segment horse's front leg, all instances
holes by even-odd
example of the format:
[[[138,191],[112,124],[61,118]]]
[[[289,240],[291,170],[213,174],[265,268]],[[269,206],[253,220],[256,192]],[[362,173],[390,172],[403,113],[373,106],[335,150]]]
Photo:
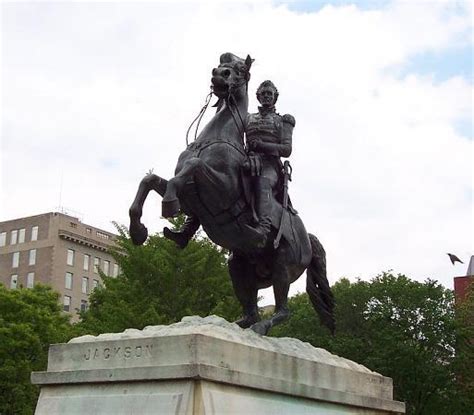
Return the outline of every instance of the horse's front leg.
[[[167,181],[159,176],[152,174],[148,174],[141,181],[135,198],[129,210],[130,222],[129,230],[132,241],[135,245],[142,245],[146,240],[148,236],[147,228],[141,223],[140,219],[142,215],[142,209],[149,192],[153,189],[162,196],[165,194],[167,186]]]
[[[178,216],[180,208],[180,203],[178,197],[187,182],[194,179],[197,176],[203,175],[210,168],[202,160],[196,157],[192,157],[184,162],[184,163],[178,174],[173,178],[168,181],[166,191],[162,203],[162,216],[166,218]]]

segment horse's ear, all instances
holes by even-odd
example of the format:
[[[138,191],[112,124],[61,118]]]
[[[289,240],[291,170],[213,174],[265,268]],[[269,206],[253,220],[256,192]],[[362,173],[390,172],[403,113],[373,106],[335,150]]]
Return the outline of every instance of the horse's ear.
[[[245,65],[249,71],[252,64],[254,61],[255,60],[251,58],[250,55],[247,55],[247,57],[245,61]]]

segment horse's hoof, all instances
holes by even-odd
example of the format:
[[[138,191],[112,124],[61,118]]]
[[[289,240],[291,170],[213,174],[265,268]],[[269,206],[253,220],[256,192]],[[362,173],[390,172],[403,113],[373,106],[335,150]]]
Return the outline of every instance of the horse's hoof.
[[[242,318],[234,322],[238,325],[243,329],[248,328],[255,324],[256,323],[260,320],[260,316],[258,314],[256,315],[246,315]]]
[[[254,324],[250,327],[251,329],[252,330],[258,334],[263,335],[267,335],[268,332],[272,326],[272,325],[268,320],[264,320]]]
[[[189,241],[191,238],[191,236],[181,231],[174,231],[170,230],[167,226],[163,230],[163,234],[166,238],[171,240],[175,242],[179,247],[180,249],[184,249],[187,245]]]
[[[180,208],[180,204],[178,199],[173,199],[171,200],[163,200],[162,203],[162,216],[165,218],[169,218],[177,216],[179,212]]]
[[[142,224],[141,223],[135,224],[132,223],[129,230],[131,239],[135,246],[136,245],[143,245],[143,244],[146,240],[148,236],[148,232],[146,227]]]

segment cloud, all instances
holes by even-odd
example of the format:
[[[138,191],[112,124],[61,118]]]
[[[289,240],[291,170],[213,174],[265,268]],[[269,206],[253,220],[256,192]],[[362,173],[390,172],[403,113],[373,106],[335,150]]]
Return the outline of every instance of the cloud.
[[[273,79],[280,91],[278,111],[296,116],[292,162],[295,171],[290,194],[309,231],[315,233],[326,247],[331,282],[342,276],[367,278],[389,268],[421,280],[430,275],[451,288],[454,271],[444,253],[453,251],[467,260],[472,253],[472,143],[458,127],[472,118],[472,84],[462,71],[441,81],[434,75],[419,74],[410,63],[427,53],[441,54],[470,45],[472,8],[469,2],[391,2],[379,8],[361,9],[354,5],[325,6],[313,12],[294,11],[285,4],[265,2],[253,3],[95,3],[8,3],[2,5],[2,203],[0,217],[6,219],[50,210],[58,204],[62,177],[61,203],[84,214],[84,220],[113,231],[109,221],[128,222],[127,213],[140,179],[151,167],[162,177],[172,177],[175,161],[185,145],[186,129],[201,107],[209,90],[211,68],[217,65],[220,53],[229,51],[256,59],[252,68],[250,109],[256,110],[255,89],[263,79]],[[152,231],[161,230],[160,199],[152,195],[145,207],[144,221]],[[304,290],[303,278],[292,290]]]

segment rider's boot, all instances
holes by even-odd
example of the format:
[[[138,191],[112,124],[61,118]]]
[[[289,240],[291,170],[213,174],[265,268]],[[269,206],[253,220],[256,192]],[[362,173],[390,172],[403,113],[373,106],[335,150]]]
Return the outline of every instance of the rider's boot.
[[[271,230],[272,194],[272,191],[269,179],[263,176],[255,176],[255,183],[256,209],[259,222],[258,225],[254,228],[255,234],[254,234],[257,247],[262,248],[266,245],[268,235]]]
[[[183,226],[180,231],[175,231],[165,227],[163,232],[165,237],[169,239],[174,241],[181,249],[185,248],[190,240],[194,235],[198,229],[200,225],[199,219],[193,215],[187,217]]]

